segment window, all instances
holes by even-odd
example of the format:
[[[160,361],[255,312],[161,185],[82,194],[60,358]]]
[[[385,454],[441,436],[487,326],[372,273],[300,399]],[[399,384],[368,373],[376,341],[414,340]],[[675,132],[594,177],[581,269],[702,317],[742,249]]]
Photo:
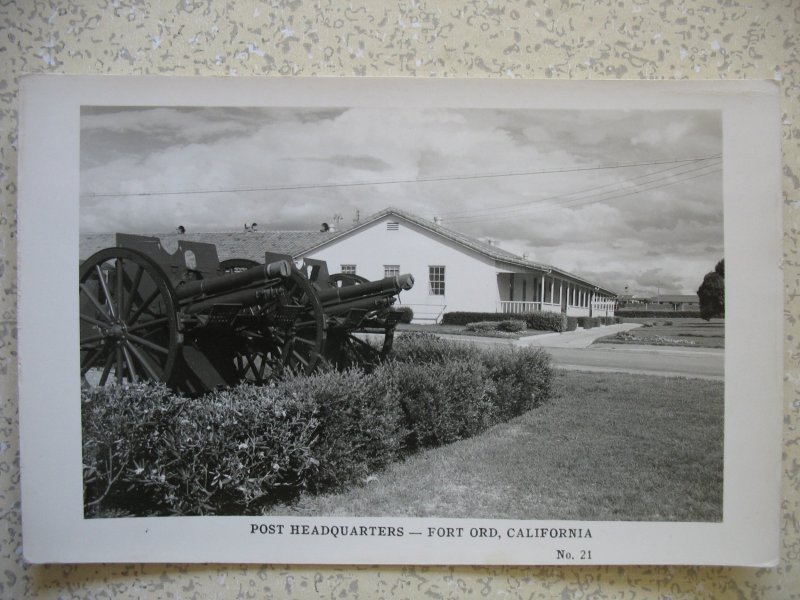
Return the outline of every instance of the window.
[[[356,273],[356,265],[354,264],[342,264],[341,267],[341,273],[346,274],[355,275]]]
[[[386,227],[387,231],[398,231],[399,229],[399,222],[387,222]]]
[[[445,295],[445,266],[429,266],[429,295]]]
[[[384,265],[384,277],[395,277],[400,275],[400,265]]]

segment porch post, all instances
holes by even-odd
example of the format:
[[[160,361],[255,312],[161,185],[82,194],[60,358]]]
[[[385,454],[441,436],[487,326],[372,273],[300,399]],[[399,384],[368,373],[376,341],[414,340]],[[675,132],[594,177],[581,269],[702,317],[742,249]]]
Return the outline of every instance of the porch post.
[[[545,284],[546,276],[543,274],[541,282],[540,308],[541,311],[543,308],[544,301],[545,295]]]

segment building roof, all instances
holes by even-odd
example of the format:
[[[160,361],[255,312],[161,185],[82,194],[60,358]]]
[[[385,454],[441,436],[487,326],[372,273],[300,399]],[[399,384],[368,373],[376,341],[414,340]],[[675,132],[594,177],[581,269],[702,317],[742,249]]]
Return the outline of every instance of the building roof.
[[[145,234],[160,238],[166,249],[177,248],[177,240],[210,243],[216,245],[219,261],[234,258],[243,258],[263,262],[266,251],[297,256],[306,248],[334,235],[329,232],[301,231],[256,231],[254,232],[218,232],[178,234],[174,232],[158,234]],[[116,245],[115,234],[84,234],[80,236],[79,258],[83,261],[98,250]]]
[[[336,240],[356,232],[389,215],[394,215],[483,255],[501,262],[545,272],[551,272],[597,288],[611,295],[617,295],[615,292],[579,276],[546,264],[528,260],[489,243],[480,241],[466,235],[402,210],[393,207],[389,207],[352,226],[329,235],[328,239],[321,239],[316,244],[305,249],[302,254],[307,255],[324,246]]]

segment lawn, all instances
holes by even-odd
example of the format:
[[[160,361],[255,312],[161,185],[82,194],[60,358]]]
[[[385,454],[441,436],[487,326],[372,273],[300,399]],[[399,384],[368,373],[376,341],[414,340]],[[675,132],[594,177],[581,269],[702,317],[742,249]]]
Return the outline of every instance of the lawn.
[[[624,323],[642,323],[642,327],[597,339],[594,343],[664,345],[684,346],[704,348],[724,348],[725,334],[725,319],[712,319],[708,321],[697,318],[670,319],[636,318],[625,318]]]
[[[412,456],[350,490],[326,496],[304,496],[294,505],[272,507],[270,515],[406,516],[411,517],[663,521],[721,521],[722,514],[723,432],[723,382],[612,373],[607,374],[559,371],[557,396],[549,403],[507,423],[497,425],[481,435]]]

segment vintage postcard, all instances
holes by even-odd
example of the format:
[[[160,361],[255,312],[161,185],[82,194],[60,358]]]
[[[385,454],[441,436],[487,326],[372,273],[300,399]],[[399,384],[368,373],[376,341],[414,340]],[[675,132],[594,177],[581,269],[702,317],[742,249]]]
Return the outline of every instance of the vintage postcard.
[[[19,222],[20,403],[25,557],[32,562],[266,562],[336,564],[677,564],[770,565],[777,561],[781,438],[782,310],[779,116],[776,87],[762,82],[568,82],[471,80],[58,77],[26,78],[21,96]]]

